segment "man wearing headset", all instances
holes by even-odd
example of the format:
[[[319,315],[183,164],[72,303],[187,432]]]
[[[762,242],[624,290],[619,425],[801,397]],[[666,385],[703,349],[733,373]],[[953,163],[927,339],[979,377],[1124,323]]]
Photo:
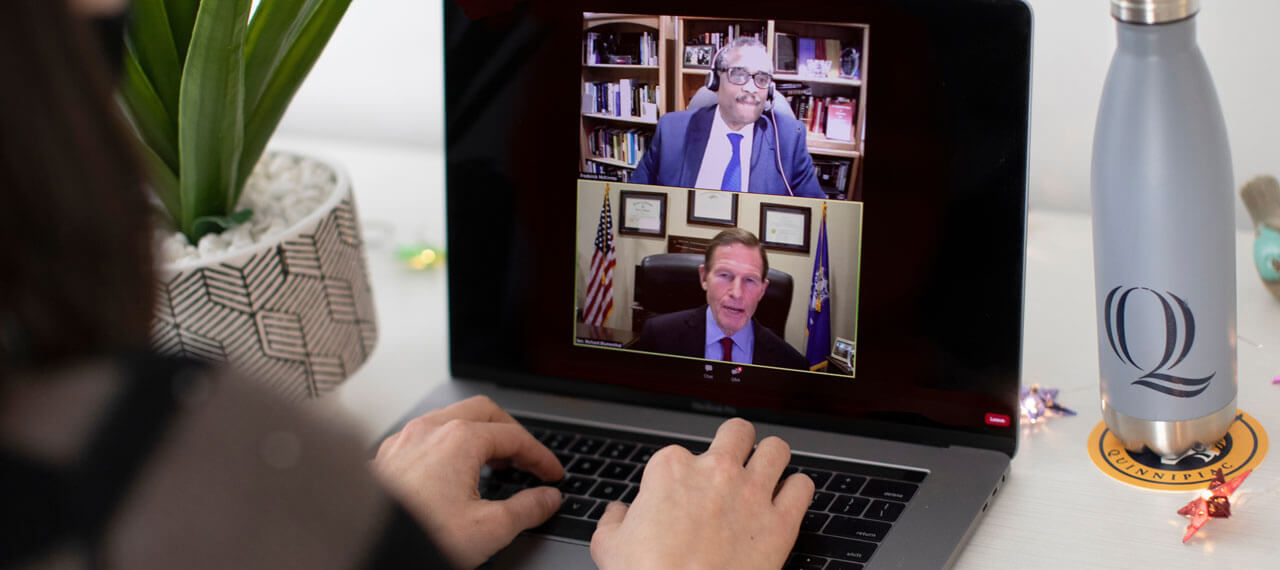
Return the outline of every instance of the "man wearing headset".
[[[753,37],[740,37],[717,53],[707,87],[717,94],[717,105],[666,114],[659,119],[653,139],[629,181],[634,183],[820,198],[827,197],[818,185],[806,143],[806,128],[788,114],[764,112],[773,99],[772,64],[764,45]]]

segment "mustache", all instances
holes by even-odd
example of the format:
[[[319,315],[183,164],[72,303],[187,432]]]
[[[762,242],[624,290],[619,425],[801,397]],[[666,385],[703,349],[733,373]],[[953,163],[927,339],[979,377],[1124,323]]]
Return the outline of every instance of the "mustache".
[[[754,105],[760,104],[762,100],[754,95],[745,93],[739,95],[735,97],[735,101],[739,103],[750,103]]]

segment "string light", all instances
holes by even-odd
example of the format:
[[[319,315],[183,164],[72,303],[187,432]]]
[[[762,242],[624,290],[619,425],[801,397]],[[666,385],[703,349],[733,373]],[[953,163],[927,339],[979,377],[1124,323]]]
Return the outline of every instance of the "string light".
[[[411,244],[398,246],[396,252],[397,259],[413,270],[422,271],[434,269],[443,264],[445,255],[437,248],[424,244]]]
[[[1038,384],[1034,384],[1028,388],[1024,388],[1020,393],[1019,401],[1020,413],[1027,422],[1033,424],[1043,421],[1050,415],[1073,416],[1077,413],[1057,403],[1056,399],[1059,389],[1041,389]]]

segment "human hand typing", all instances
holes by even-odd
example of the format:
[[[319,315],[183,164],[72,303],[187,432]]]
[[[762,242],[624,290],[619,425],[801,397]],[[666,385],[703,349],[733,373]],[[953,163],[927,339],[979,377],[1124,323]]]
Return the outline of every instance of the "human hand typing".
[[[815,490],[812,481],[803,474],[793,474],[779,485],[779,479],[790,458],[790,447],[776,436],[763,439],[752,454],[756,431],[748,421],[734,418],[721,425],[709,449],[698,457],[675,445],[656,452],[646,466],[638,496],[629,508],[621,503],[611,503],[600,520],[591,542],[591,554],[601,570],[632,569],[721,568],[775,570],[783,565],[798,534],[799,526]]]
[[[478,489],[480,470],[486,463],[495,468],[512,466],[531,473],[544,481],[558,481],[565,473],[555,455],[487,397],[478,396],[426,414],[409,422],[400,432],[387,438],[380,446],[373,464],[384,483],[399,497],[409,512],[424,526],[443,553],[456,565],[463,568],[474,568],[512,541],[519,532],[541,524],[557,511],[561,502],[560,492],[555,487],[543,486],[526,489],[503,501],[489,501],[481,499]]]

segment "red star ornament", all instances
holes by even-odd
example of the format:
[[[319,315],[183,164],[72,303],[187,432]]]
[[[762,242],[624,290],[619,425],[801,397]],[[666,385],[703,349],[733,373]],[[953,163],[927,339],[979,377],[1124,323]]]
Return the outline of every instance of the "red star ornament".
[[[1230,481],[1226,481],[1221,469],[1216,469],[1214,480],[1210,482],[1208,489],[1202,495],[1178,510],[1178,515],[1189,516],[1191,520],[1182,541],[1185,545],[1210,518],[1226,518],[1230,516],[1230,498],[1252,471],[1252,469],[1247,470]]]

